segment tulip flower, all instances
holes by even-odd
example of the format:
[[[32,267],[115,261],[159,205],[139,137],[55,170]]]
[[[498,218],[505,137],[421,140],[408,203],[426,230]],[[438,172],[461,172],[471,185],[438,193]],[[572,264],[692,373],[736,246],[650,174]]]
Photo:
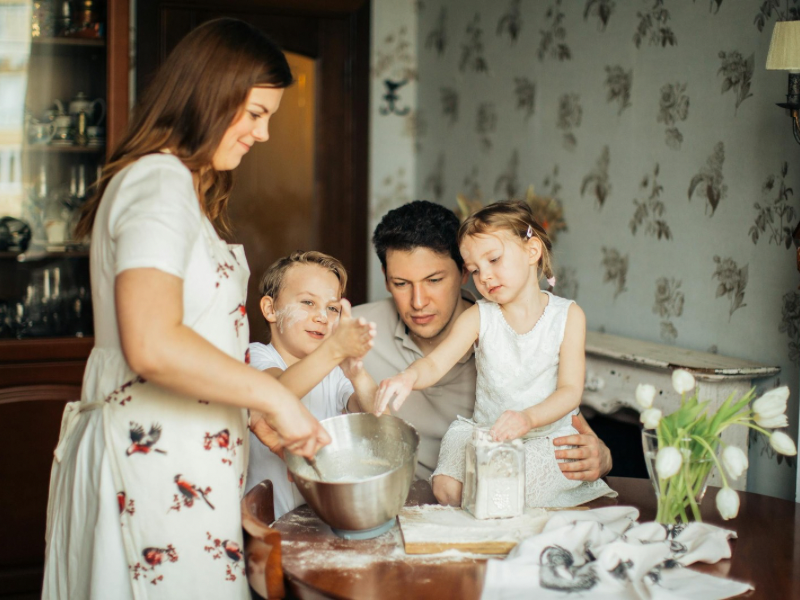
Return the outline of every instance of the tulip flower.
[[[785,414],[781,414],[766,418],[762,418],[757,414],[754,418],[755,421],[759,426],[772,429],[782,428],[788,426],[788,419]]]
[[[690,372],[683,369],[678,369],[672,372],[672,383],[675,390],[680,394],[686,393],[694,388],[696,384],[695,379]]]
[[[659,450],[656,456],[656,470],[660,478],[665,479],[672,477],[680,470],[682,463],[682,456],[680,452],[676,447],[668,446]]]
[[[745,453],[740,448],[733,446],[729,446],[722,451],[721,459],[722,463],[728,473],[733,479],[737,479],[748,467],[748,459]]]
[[[792,439],[784,433],[779,431],[772,432],[770,439],[770,443],[772,447],[776,452],[789,456],[793,456],[797,454],[797,449]]]
[[[755,414],[755,421],[760,425],[766,427],[777,427],[768,424],[765,422],[785,414],[787,406],[787,402],[789,395],[789,390],[787,386],[781,386],[768,392],[755,401],[752,407]]]
[[[645,429],[656,429],[662,417],[662,411],[656,408],[649,408],[640,414],[640,419],[643,424]]]
[[[721,517],[725,520],[731,519],[736,517],[738,513],[740,503],[738,495],[736,491],[725,485],[718,493],[716,497],[716,505]]]
[[[635,396],[637,403],[644,409],[651,409],[656,393],[655,387],[649,384],[639,384],[636,389]]]

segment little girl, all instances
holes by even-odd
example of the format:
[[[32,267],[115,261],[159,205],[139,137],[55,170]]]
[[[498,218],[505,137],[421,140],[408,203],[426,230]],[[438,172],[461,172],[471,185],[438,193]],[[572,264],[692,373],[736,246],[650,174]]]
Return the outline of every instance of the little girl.
[[[469,217],[459,228],[458,240],[465,267],[472,274],[476,288],[486,300],[480,300],[459,317],[447,339],[425,357],[413,362],[406,370],[380,383],[375,409],[381,413],[394,397],[393,409],[398,409],[412,389],[423,389],[436,383],[475,344],[477,373],[476,398],[473,421],[460,418],[451,425],[442,441],[438,465],[431,478],[435,498],[442,504],[460,505],[465,466],[465,449],[475,427],[487,427],[496,441],[523,438],[526,452],[526,505],[533,507],[571,507],[605,495],[617,495],[603,481],[583,482],[565,479],[557,464],[552,438],[578,433],[570,423],[581,401],[585,370],[585,314],[574,302],[540,290],[539,283],[541,273],[552,283],[551,243],[545,230],[536,222],[528,206],[521,202],[501,202],[486,207]]]

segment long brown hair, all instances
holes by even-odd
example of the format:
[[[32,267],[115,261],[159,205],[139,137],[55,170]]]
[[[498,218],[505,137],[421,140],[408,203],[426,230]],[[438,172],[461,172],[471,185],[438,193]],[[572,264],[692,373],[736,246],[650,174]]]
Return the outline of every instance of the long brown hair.
[[[489,233],[501,230],[507,231],[519,237],[521,244],[529,239],[528,232],[530,227],[531,235],[539,239],[542,245],[542,254],[540,262],[541,273],[547,278],[553,277],[552,256],[552,243],[545,229],[536,221],[530,208],[527,204],[521,201],[512,200],[493,203],[481,209],[468,217],[460,226],[457,237],[459,246],[465,237]]]
[[[210,21],[196,28],[180,41],[160,68],[141,99],[128,130],[112,154],[98,182],[95,194],[87,201],[76,229],[76,238],[81,239],[90,234],[101,199],[111,179],[124,168],[144,156],[166,149],[179,158],[187,168],[200,177],[201,205],[204,212],[219,230],[227,230],[225,211],[233,183],[232,174],[227,171],[218,171],[212,167],[213,156],[228,128],[238,116],[253,87],[286,88],[294,81],[286,57],[275,43],[253,26],[240,20],[224,18]]]

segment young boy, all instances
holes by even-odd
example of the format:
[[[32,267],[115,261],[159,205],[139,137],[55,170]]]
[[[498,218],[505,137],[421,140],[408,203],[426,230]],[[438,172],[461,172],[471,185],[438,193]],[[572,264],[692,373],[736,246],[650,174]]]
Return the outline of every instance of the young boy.
[[[372,412],[376,384],[362,367],[360,359],[372,348],[375,326],[362,319],[353,319],[350,313],[350,303],[342,298],[348,274],[339,260],[319,252],[296,252],[273,263],[264,274],[259,285],[262,312],[269,326],[268,344],[250,343],[250,365],[275,376],[283,385],[296,394],[315,417],[320,420],[349,412]],[[287,469],[281,455],[276,455],[251,432],[247,490],[269,477],[273,484],[276,519],[304,502],[295,485],[289,482]]]

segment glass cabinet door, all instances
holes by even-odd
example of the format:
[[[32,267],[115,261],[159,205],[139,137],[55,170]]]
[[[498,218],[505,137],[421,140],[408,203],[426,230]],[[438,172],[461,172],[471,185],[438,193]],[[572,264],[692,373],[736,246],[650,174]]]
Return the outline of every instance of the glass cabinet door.
[[[106,157],[107,75],[106,3],[98,0],[0,0],[0,337],[11,338],[82,336],[92,334],[91,300],[86,240],[76,240],[73,231],[83,205],[91,193]]]

